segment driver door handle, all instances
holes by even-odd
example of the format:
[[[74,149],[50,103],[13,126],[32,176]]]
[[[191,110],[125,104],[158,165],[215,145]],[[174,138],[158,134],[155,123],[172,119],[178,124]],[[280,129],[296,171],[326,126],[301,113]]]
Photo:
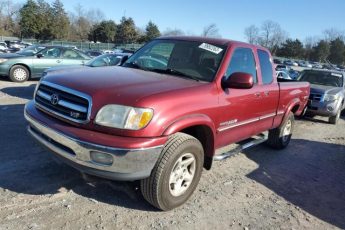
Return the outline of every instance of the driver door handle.
[[[253,94],[257,97],[260,97],[261,95],[261,93],[260,92],[256,92]]]
[[[58,60],[55,62],[60,63],[61,63],[61,60]]]

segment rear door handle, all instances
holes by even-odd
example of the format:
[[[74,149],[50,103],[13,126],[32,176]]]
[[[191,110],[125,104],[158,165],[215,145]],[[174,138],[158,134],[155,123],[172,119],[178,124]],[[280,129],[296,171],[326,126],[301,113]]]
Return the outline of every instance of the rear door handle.
[[[270,92],[269,91],[265,91],[264,94],[265,96],[269,96]]]
[[[58,60],[55,62],[60,63],[61,63],[61,60]]]
[[[261,95],[261,93],[259,92],[257,92],[253,94],[257,97],[260,97]]]

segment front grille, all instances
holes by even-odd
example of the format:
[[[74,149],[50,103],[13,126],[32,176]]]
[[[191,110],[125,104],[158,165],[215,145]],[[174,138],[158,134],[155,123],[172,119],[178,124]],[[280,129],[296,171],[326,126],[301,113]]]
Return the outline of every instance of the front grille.
[[[310,93],[309,99],[315,101],[321,101],[322,95],[323,94]]]
[[[42,81],[36,91],[35,98],[35,102],[38,108],[44,111],[52,113],[60,117],[76,122],[80,123],[84,123],[88,122],[89,118],[90,108],[91,104],[91,100],[89,96],[71,89],[66,88],[55,84]]]

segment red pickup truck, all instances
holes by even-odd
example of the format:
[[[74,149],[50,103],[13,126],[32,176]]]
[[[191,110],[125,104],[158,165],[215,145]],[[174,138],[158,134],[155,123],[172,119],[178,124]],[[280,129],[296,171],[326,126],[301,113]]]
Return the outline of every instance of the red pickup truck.
[[[199,37],[162,37],[149,42],[118,67],[105,67],[83,70],[78,69],[52,72],[43,77],[37,85],[33,100],[25,105],[25,117],[29,123],[28,130],[33,137],[67,163],[84,173],[114,180],[140,180],[142,193],[145,199],[157,208],[164,210],[172,209],[182,204],[191,196],[199,181],[203,168],[210,170],[213,160],[224,160],[236,151],[215,154],[217,149],[253,137],[250,141],[240,146],[238,150],[266,141],[268,145],[280,149],[286,147],[289,143],[293,129],[294,115],[300,115],[306,106],[310,88],[308,83],[302,82],[277,83],[270,53],[264,48],[230,40]]]

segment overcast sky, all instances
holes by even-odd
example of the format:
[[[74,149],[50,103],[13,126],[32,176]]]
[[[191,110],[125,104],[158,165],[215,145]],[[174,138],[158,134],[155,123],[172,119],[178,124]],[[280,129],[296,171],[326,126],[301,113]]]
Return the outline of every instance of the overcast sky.
[[[216,1],[196,0],[172,0],[168,1],[150,0],[123,0],[119,1],[115,0],[62,0],[67,11],[74,11],[75,6],[79,3],[86,9],[97,8],[101,10],[105,15],[107,19],[113,19],[117,24],[122,16],[132,17],[138,27],[144,27],[150,19],[158,25],[161,32],[169,28],[173,29],[176,28],[183,30],[188,34],[200,35],[205,26],[215,22],[222,37],[237,40],[245,40],[244,33],[244,29],[252,24],[260,26],[263,21],[269,19],[279,23],[284,30],[288,32],[289,37],[303,40],[308,36],[321,36],[324,30],[330,28],[335,28],[345,32],[345,0],[253,0],[220,0]],[[23,0],[19,0],[16,2],[26,2]],[[55,0],[48,0],[49,3]]]

